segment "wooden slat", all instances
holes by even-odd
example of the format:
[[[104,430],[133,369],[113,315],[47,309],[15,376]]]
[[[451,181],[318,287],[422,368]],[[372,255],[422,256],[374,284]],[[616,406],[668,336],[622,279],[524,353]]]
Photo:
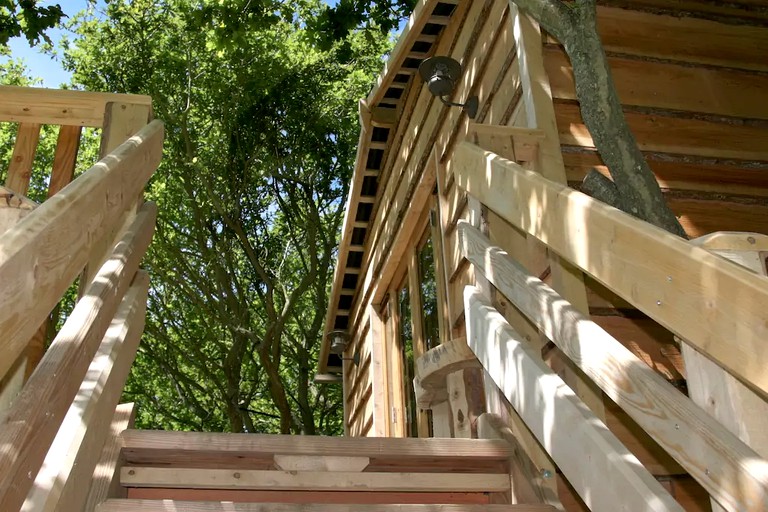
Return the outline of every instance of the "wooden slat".
[[[85,298],[79,301],[36,370],[0,425],[0,446],[13,447],[0,452],[0,510],[13,510],[20,505],[33,481],[28,475],[35,476],[55,435],[59,424],[77,391],[88,366],[122,299],[129,287],[153,234],[156,211],[154,204],[148,203],[137,218],[133,227],[116,247],[113,256],[102,268]],[[147,279],[146,275],[140,274],[136,285]]]
[[[163,126],[160,121],[155,121],[81,176],[74,183],[44,203],[18,225],[6,233],[0,245],[0,282],[4,283],[0,291],[0,329],[4,334],[0,342],[0,350],[5,356],[0,359],[0,376],[4,375],[10,365],[85,265],[91,245],[113,227],[129,201],[134,201],[157,166],[162,154]],[[108,197],[111,208],[104,208]]]
[[[715,420],[676,389],[600,327],[572,307],[552,289],[540,280],[531,276],[497,247],[492,246],[484,236],[465,222],[459,226],[464,255],[485,274],[498,289],[519,309],[614,401],[623,409],[719,501],[737,510],[763,510],[768,508],[768,463]]]
[[[482,299],[478,290],[468,286],[465,290],[465,312],[469,344],[497,385],[508,399],[569,481],[592,511],[613,512],[622,508],[629,510],[666,510],[683,511],[679,505],[573,393],[569,387],[541,361],[533,349],[516,333],[496,310]],[[590,465],[587,471],[584,465],[588,459]]]
[[[625,116],[641,150],[703,156],[707,157],[755,160],[768,160],[768,129],[756,126],[714,122],[708,120],[650,114],[628,111]],[[556,109],[557,123],[561,144],[594,148],[592,139],[580,116],[578,106],[573,104],[557,104]]]
[[[356,490],[395,492],[504,492],[510,489],[509,475],[501,474],[414,473],[365,472],[361,473],[339,472],[232,470],[141,467],[124,467],[121,471],[121,482],[126,487],[155,487],[172,488],[280,490],[288,491],[303,490],[309,491]]]
[[[646,155],[646,159],[662,189],[672,189],[758,196],[764,197],[768,196],[768,173],[757,164],[748,162],[727,164],[727,163],[718,164],[704,158],[682,157],[673,160],[661,158],[659,154]],[[608,169],[603,163],[596,151],[570,148],[563,153],[569,183],[581,182],[589,171],[594,168],[609,177]]]
[[[48,193],[49,198],[57,193],[73,180],[82,128],[77,126],[61,126],[57,141]]]
[[[271,456],[275,454],[318,455],[341,453],[381,460],[398,460],[406,457],[414,459],[427,458],[460,467],[463,461],[480,459],[485,460],[503,461],[509,457],[509,448],[504,442],[489,440],[471,440],[400,438],[342,438],[311,436],[275,436],[255,434],[237,434],[127,430],[122,435],[124,446],[123,452],[128,463],[136,465],[150,465],[169,460],[183,460],[189,463],[200,459],[212,464],[219,460],[226,460],[236,454],[250,457]]]
[[[456,153],[457,183],[515,226],[537,237],[555,251],[655,320],[704,352],[764,396],[768,395],[768,353],[763,348],[768,332],[768,322],[763,304],[768,303],[768,278],[754,274],[660,229],[641,221],[578,192],[547,180],[512,163],[464,142]]]
[[[609,57],[608,61],[620,100],[623,105],[639,106],[744,118],[768,119],[768,106],[764,100],[764,92],[768,86],[768,75],[721,68],[702,67],[616,57]],[[577,99],[570,61],[564,50],[558,46],[550,46],[545,50],[544,61],[555,98],[573,100]]]
[[[88,497],[93,474],[107,438],[114,413],[136,353],[144,327],[149,278],[145,275],[138,279],[125,296],[81,384],[78,392],[60,427],[25,503],[28,510],[58,510],[63,512],[82,510]]]
[[[22,123],[19,127],[13,152],[9,166],[5,186],[20,195],[27,195],[30,183],[31,174],[36,150],[38,145],[41,125],[34,123]]]
[[[133,426],[136,409],[133,403],[119,404],[115,410],[109,430],[109,436],[105,443],[100,459],[94,470],[89,488],[89,492],[84,509],[85,512],[93,512],[99,504],[110,498],[124,498],[124,491],[119,481],[119,472],[122,465],[121,458],[122,441],[120,435],[124,430]]]
[[[465,369],[479,366],[478,361],[467,345],[465,337],[447,341],[431,349],[415,361],[415,374],[414,385],[421,389],[421,393],[418,399],[418,406],[423,409],[429,409],[432,405],[443,401],[447,398],[446,391],[446,379],[449,374]]]
[[[62,125],[101,127],[104,117],[105,105],[109,102],[121,101],[125,103],[151,105],[151,98],[147,96],[48,89],[8,86],[0,86],[0,121]]]
[[[729,24],[683,16],[664,16],[618,8],[599,6],[598,11],[598,30],[606,51],[656,58],[762,71],[768,71],[768,63],[764,57],[768,52],[768,28],[738,24]]]
[[[328,504],[247,503],[187,501],[170,500],[111,500],[100,507],[98,512],[176,512],[180,511],[195,512],[396,512],[555,512],[555,508],[545,505],[439,505],[425,504],[403,505],[379,504],[342,504],[338,503]]]

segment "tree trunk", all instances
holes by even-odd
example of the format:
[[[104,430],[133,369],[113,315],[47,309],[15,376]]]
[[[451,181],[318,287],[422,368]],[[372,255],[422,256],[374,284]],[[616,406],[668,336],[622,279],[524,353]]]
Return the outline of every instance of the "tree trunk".
[[[661,190],[636,141],[627,124],[596,26],[596,0],[580,0],[567,4],[557,0],[511,0],[535,19],[561,42],[570,58],[582,117],[593,138],[594,144],[608,168],[620,200],[615,205],[628,213],[668,231],[685,238],[686,234],[672,211],[668,207]],[[611,187],[597,178],[591,185],[599,184],[603,192],[609,191]]]

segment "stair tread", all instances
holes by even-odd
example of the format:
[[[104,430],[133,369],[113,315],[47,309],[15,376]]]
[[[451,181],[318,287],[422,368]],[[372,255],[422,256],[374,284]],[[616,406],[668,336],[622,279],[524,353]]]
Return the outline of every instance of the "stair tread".
[[[385,467],[407,466],[439,469],[458,468],[465,472],[493,472],[492,466],[507,462],[513,455],[511,447],[503,440],[439,438],[366,438],[187,432],[152,431],[128,429],[122,433],[123,448],[122,452],[128,465],[178,465],[182,467],[241,467],[244,463],[253,469],[268,468],[274,455],[325,456],[343,456],[368,457],[372,460],[369,470]],[[233,465],[233,461],[239,461],[237,466]]]
[[[246,503],[160,500],[126,499],[112,499],[103,503],[97,508],[97,512],[258,512],[350,512],[354,511],[365,512],[553,512],[555,508],[548,505],[537,504],[533,505],[518,504],[512,505],[470,505],[420,504],[416,505],[382,504],[367,505],[363,504],[308,504],[260,503]]]

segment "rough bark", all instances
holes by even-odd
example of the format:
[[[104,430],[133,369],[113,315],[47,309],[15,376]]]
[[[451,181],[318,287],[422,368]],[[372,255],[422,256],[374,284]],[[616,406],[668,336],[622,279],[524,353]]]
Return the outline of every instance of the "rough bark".
[[[613,181],[593,168],[585,177],[580,187],[580,191],[605,203],[621,210],[626,211],[626,209],[622,203],[622,199],[618,189]]]
[[[580,104],[581,115],[592,136],[595,145],[610,173],[621,200],[621,209],[654,225],[685,238],[686,234],[674,214],[667,205],[661,190],[636,141],[626,121],[596,26],[596,0],[578,0],[567,4],[559,0],[510,0],[535,19],[561,42],[570,58],[574,74],[577,98]]]

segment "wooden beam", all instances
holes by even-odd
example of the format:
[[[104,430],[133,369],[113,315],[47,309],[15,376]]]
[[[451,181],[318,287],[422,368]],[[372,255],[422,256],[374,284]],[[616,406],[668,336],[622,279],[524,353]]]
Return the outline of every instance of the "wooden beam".
[[[573,393],[559,377],[552,372],[497,311],[480,297],[480,293],[475,287],[466,287],[464,293],[466,318],[469,344],[497,385],[503,392],[574,488],[592,511],[612,512],[623,507],[629,510],[667,510],[682,511],[681,507]],[[589,460],[589,470],[585,471],[584,460]]]
[[[88,512],[94,512],[97,506],[110,498],[125,498],[125,493],[119,481],[119,474],[122,463],[121,455],[122,443],[120,435],[125,430],[133,426],[135,414],[135,403],[127,403],[118,405],[115,410],[109,430],[109,436],[105,443],[100,459],[94,470],[89,488],[89,493],[83,511]]]
[[[405,458],[416,461],[427,458],[437,462],[443,461],[458,467],[473,460],[506,461],[511,454],[507,443],[495,440],[482,440],[399,438],[384,438],[380,437],[360,438],[351,437],[341,438],[313,436],[281,436],[254,434],[238,434],[136,430],[126,430],[122,436],[124,444],[123,454],[130,465],[152,465],[170,460],[178,460],[188,464],[196,463],[214,464],[218,461],[228,460],[235,454],[254,458],[271,457],[275,454],[316,455],[327,455],[333,453],[352,453],[357,456],[380,460],[401,461]]]
[[[38,367],[0,425],[0,445],[13,448],[0,452],[0,510],[15,510],[23,501],[33,481],[28,475],[36,475],[61,421],[78,389],[101,340],[107,330],[122,299],[129,287],[153,234],[156,211],[154,204],[148,202],[137,217],[135,224],[116,247],[113,256],[102,268],[85,298],[80,300],[58,334]],[[146,274],[138,274],[133,286],[139,286],[148,279]]]
[[[135,467],[122,467],[121,481],[124,486],[131,487],[193,488],[204,489],[263,489],[275,491],[328,491],[353,489],[371,491],[399,492],[504,492],[510,489],[509,475],[501,474],[415,473],[283,471],[271,470],[209,469]]]
[[[12,190],[16,193],[22,195],[27,195],[30,182],[32,167],[39,140],[41,125],[36,123],[22,123],[18,129],[14,148],[8,170],[5,186]]]
[[[176,512],[180,511],[193,512],[392,512],[394,506],[398,512],[553,512],[557,510],[547,505],[441,505],[419,504],[402,505],[382,504],[310,504],[250,503],[238,503],[220,501],[216,502],[170,500],[150,500],[133,499],[129,500],[110,500],[99,508],[99,512]]]
[[[470,144],[462,143],[456,153],[457,183],[509,222],[546,243],[549,247],[671,331],[687,340],[764,396],[768,396],[768,353],[763,348],[768,332],[768,322],[763,304],[768,303],[768,278],[754,274],[660,229],[643,222],[578,192],[550,181],[511,162]]]
[[[371,460],[367,457],[343,456],[332,455],[316,456],[294,455],[274,455],[275,469],[288,472],[297,471],[353,472],[362,472],[369,464]]]
[[[92,478],[109,433],[108,426],[111,422],[136,353],[144,327],[149,279],[147,274],[137,279],[137,283],[126,294],[81,384],[80,388],[59,429],[25,502],[25,506],[32,510],[52,510],[69,511],[82,510],[87,500]]]
[[[690,473],[709,493],[733,510],[749,510],[768,509],[768,465],[759,455],[687,398],[608,333],[573,307],[544,282],[532,276],[468,223],[463,222],[459,227],[463,254],[524,314],[617,404]]]
[[[61,126],[59,131],[48,192],[48,197],[52,197],[72,181],[74,174],[81,135],[82,128],[78,126]]]
[[[4,333],[0,343],[0,352],[5,355],[0,360],[0,376],[4,375],[11,364],[83,268],[88,258],[90,247],[117,223],[128,202],[133,202],[159,163],[162,153],[163,123],[155,121],[86,172],[71,185],[45,202],[18,225],[5,233],[0,248],[0,280],[3,284],[0,294],[0,330]]]
[[[0,121],[28,123],[101,127],[104,115],[105,105],[109,102],[120,102],[151,106],[151,98],[147,96],[90,92],[10,86],[0,86]]]

